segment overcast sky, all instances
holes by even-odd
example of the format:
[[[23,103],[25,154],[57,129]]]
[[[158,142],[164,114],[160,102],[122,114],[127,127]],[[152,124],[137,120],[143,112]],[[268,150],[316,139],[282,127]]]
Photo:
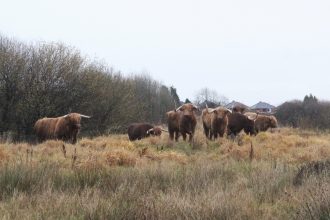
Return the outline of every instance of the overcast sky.
[[[136,73],[149,73],[151,77],[167,86],[175,86],[181,100],[189,99],[193,101],[195,92],[205,87],[215,91],[229,99],[241,102],[249,106],[261,101],[277,106],[286,101],[297,99],[301,100],[311,93],[319,99],[330,101],[330,1],[290,0],[253,0],[245,1],[213,0],[168,0],[164,1],[150,0],[55,0],[28,0],[2,0],[0,10],[0,34],[26,42],[32,41],[61,42],[75,47],[85,55],[105,61],[108,65],[125,74]]]

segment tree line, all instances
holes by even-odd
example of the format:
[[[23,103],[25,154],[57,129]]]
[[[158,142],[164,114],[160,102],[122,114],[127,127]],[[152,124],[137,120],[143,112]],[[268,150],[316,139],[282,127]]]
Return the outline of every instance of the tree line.
[[[326,101],[320,101],[314,96],[311,94],[305,96],[303,100],[295,100],[286,102],[279,106],[277,110],[275,115],[278,120],[282,126],[290,126],[296,128],[308,129],[317,130],[330,130],[330,102]]]
[[[36,121],[44,117],[58,117],[72,112],[76,112],[87,115],[93,115],[91,119],[82,120],[83,127],[82,132],[84,136],[94,136],[125,132],[128,125],[134,122],[147,122],[155,124],[161,124],[166,122],[165,113],[180,105],[180,101],[175,88],[166,86],[155,80],[147,73],[133,74],[126,76],[110,67],[105,62],[82,55],[80,51],[75,48],[59,42],[35,42],[27,43],[0,35],[0,99],[1,103],[0,116],[0,135],[6,135],[10,132],[13,137],[23,140],[33,136],[33,128]]]
[[[1,103],[0,114],[0,139],[9,134],[16,140],[25,140],[34,138],[33,126],[38,119],[45,117],[58,117],[72,112],[76,112],[87,115],[92,115],[92,119],[83,119],[82,135],[91,137],[113,133],[125,133],[128,125],[135,122],[147,122],[158,125],[166,123],[165,113],[180,105],[180,99],[175,88],[166,86],[155,80],[147,73],[133,74],[126,76],[110,67],[102,60],[92,59],[75,48],[60,42],[52,42],[48,43],[43,41],[26,43],[15,39],[0,35],[0,99]],[[310,94],[301,101],[297,100],[286,102],[279,106],[276,115],[280,124],[284,126],[300,127],[306,129],[329,129],[330,121],[330,103],[318,100]],[[222,104],[226,104],[228,99],[207,88],[203,88],[195,94],[195,104],[201,103],[206,99],[213,99]],[[185,102],[190,102],[187,98]]]

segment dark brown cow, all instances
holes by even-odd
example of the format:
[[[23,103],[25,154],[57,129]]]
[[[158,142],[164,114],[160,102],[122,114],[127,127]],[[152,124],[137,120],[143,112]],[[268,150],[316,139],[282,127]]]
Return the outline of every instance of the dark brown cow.
[[[183,136],[183,140],[186,140],[187,134],[189,134],[189,141],[191,142],[194,135],[197,122],[195,112],[193,112],[200,109],[196,106],[190,103],[181,106],[175,110],[166,113],[168,127],[168,131],[170,135],[170,139],[173,140],[174,138],[174,133],[175,135],[175,140],[178,141],[179,135],[179,131],[182,136]]]
[[[236,106],[231,110],[234,112],[241,113],[242,114],[245,109],[244,107],[240,106]]]
[[[227,134],[228,136],[232,134],[236,135],[244,129],[245,133],[252,135],[256,135],[256,130],[255,132],[254,125],[255,121],[258,116],[254,118],[240,113],[234,112],[232,114],[228,114],[228,119]]]
[[[270,128],[277,128],[278,126],[277,120],[274,116],[260,115],[259,113],[259,115],[255,122],[255,129],[257,133],[259,132],[266,131]],[[249,116],[254,117],[257,115],[256,113],[248,112],[243,115],[245,115]]]
[[[48,140],[58,140],[58,139],[69,142],[73,144],[77,143],[77,136],[81,128],[81,123],[80,125],[81,118],[89,118],[92,116],[87,116],[77,113],[72,113],[56,118],[47,118],[39,119],[35,124],[34,129],[36,137],[38,143]]]
[[[164,131],[168,131],[159,127],[155,126],[148,123],[134,123],[130,125],[129,124],[128,131],[129,141],[140,140],[149,136],[151,135],[156,136],[160,136],[163,130]]]
[[[231,110],[228,109],[223,107],[212,108],[208,108],[206,104],[206,110],[205,108],[202,112],[202,117],[204,132],[207,138],[211,140],[214,135],[214,139],[217,139],[219,133],[219,137],[223,137],[226,131],[228,123],[228,119],[227,115],[230,111],[231,114]]]

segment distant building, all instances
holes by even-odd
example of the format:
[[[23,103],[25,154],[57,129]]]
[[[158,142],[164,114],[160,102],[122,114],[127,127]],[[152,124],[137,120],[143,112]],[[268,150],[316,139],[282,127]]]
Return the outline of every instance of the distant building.
[[[213,102],[205,100],[205,102],[200,103],[199,106],[200,110],[202,110],[206,108],[206,103],[208,107],[209,108],[215,108],[219,106],[219,105]]]
[[[206,109],[206,103],[208,107],[209,108],[215,108],[219,106],[219,105],[213,102],[205,100],[206,101],[199,104],[198,103],[199,110],[200,108],[200,111],[196,111],[195,114],[197,115],[201,115],[202,111],[202,110]]]
[[[249,109],[249,107],[242,103],[234,101],[232,101],[232,102],[224,106],[225,107],[228,109],[232,109],[231,110],[235,107],[238,106],[242,107],[246,109]]]
[[[250,107],[251,110],[257,113],[267,113],[274,114],[276,112],[277,108],[277,107],[274,106],[267,103],[263,102],[260,101],[260,102]]]

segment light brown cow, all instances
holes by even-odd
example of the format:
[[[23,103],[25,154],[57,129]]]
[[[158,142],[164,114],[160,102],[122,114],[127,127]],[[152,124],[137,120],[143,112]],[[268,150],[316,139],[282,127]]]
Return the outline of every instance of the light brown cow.
[[[255,129],[257,133],[262,131],[266,131],[270,128],[277,128],[278,126],[277,120],[274,116],[270,115],[271,116],[264,115],[260,115],[259,113],[259,115],[255,122]],[[256,113],[248,112],[243,115],[245,115],[249,116],[254,117],[257,115]]]
[[[183,140],[186,140],[187,134],[189,134],[189,141],[191,142],[193,138],[194,135],[197,122],[196,117],[196,116],[194,112],[195,111],[200,109],[196,106],[190,103],[181,106],[175,110],[166,113],[168,127],[168,131],[170,135],[170,139],[173,140],[174,138],[174,133],[175,135],[175,140],[178,141],[179,135],[179,131],[182,136],[183,136]]]
[[[47,118],[39,119],[35,124],[34,129],[36,137],[38,143],[48,140],[58,140],[58,139],[69,142],[73,144],[77,143],[77,136],[81,128],[81,123],[80,125],[81,118],[89,118],[92,116],[86,116],[81,114],[75,113],[72,113],[56,118]]]
[[[232,112],[232,111],[226,108],[222,107],[212,108],[208,108],[206,104],[206,110],[205,108],[202,112],[202,117],[204,132],[205,136],[211,140],[214,135],[214,140],[218,138],[218,133],[220,137],[223,137],[226,132],[228,123],[228,120],[227,113]]]

